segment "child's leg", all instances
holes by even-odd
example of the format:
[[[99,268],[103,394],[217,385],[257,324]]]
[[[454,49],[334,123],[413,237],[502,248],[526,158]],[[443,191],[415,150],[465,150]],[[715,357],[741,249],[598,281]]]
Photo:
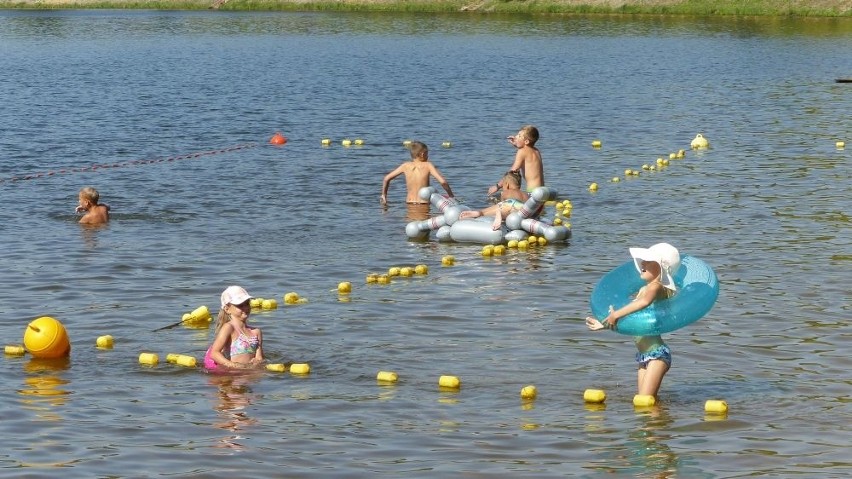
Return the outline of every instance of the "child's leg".
[[[637,377],[638,381],[638,394],[656,396],[660,387],[664,376],[669,369],[669,365],[664,360],[655,359],[648,362],[646,367],[638,369]]]

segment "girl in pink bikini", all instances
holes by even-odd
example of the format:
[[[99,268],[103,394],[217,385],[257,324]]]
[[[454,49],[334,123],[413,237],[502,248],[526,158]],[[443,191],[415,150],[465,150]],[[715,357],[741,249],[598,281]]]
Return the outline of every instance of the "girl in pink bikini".
[[[221,308],[218,315],[214,341],[206,353],[204,359],[204,367],[209,370],[221,370],[225,368],[238,368],[243,369],[256,367],[264,361],[262,346],[262,334],[260,328],[253,328],[248,325],[248,318],[250,314],[250,301],[252,297],[245,289],[239,286],[230,286],[221,294]]]

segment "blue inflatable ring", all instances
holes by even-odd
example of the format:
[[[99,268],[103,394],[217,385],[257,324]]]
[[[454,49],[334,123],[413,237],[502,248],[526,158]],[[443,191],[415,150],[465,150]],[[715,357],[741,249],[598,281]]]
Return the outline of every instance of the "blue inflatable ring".
[[[678,292],[670,299],[657,300],[647,307],[619,319],[615,331],[622,334],[635,336],[658,335],[676,330],[695,322],[709,312],[718,297],[719,289],[718,280],[712,269],[700,259],[685,254],[681,258],[681,264],[673,278]],[[629,303],[635,294],[645,283],[640,277],[633,259],[608,273],[600,280],[593,290],[590,301],[593,315],[601,321],[608,316],[610,304],[617,309]]]

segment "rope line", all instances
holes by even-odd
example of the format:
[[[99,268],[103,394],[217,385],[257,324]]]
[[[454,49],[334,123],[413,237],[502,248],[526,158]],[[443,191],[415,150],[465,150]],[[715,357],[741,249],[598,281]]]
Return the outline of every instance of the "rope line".
[[[66,174],[94,171],[101,169],[106,169],[171,162],[189,159],[194,159],[202,157],[256,147],[258,143],[246,143],[223,148],[161,158],[128,160],[130,161],[111,163],[96,163],[89,166],[74,168],[66,168],[24,175],[18,175],[5,178],[0,178],[0,184],[5,183],[11,183]]]

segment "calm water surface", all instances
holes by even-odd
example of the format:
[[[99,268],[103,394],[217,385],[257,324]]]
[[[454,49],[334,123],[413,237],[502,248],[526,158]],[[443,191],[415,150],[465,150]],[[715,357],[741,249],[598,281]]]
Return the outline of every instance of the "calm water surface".
[[[0,465],[2,477],[354,477],[407,475],[413,477],[847,477],[852,471],[850,369],[850,150],[835,148],[836,141],[852,142],[852,89],[833,80],[852,75],[852,22],[848,19],[729,19],[634,17],[538,17],[260,13],[52,12],[0,11],[0,240],[3,244],[0,337],[5,344],[20,344],[26,323],[45,314],[62,320],[72,339],[71,360],[56,362],[10,357],[0,360]],[[403,139],[422,139],[461,200],[473,207],[486,205],[484,190],[510,165],[513,151],[504,138],[528,122],[539,126],[548,183],[574,203],[571,242],[484,259],[476,245],[407,242],[403,226],[418,213],[405,209],[403,180],[391,184],[391,207],[378,206],[381,177],[407,157]],[[707,318],[665,337],[676,355],[655,409],[634,409],[635,377],[631,337],[588,332],[582,322],[593,285],[604,273],[628,260],[627,248],[667,241],[713,265],[721,280],[721,296]],[[313,372],[306,377],[267,373],[254,377],[217,377],[163,363],[167,352],[203,356],[213,329],[174,328],[153,332],[203,303],[215,311],[220,291],[234,282],[282,306],[251,317],[264,331],[267,355],[272,362],[310,362]],[[94,185],[113,209],[112,223],[101,229],[81,229],[73,212],[79,187]],[[665,170],[614,184],[608,180],[688,145],[700,131],[713,148],[688,154]],[[429,275],[368,287],[365,274],[422,262],[430,267]],[[584,406],[585,388],[607,390],[606,407]],[[727,399],[728,416],[704,416],[704,401]],[[439,391],[437,378],[457,374],[464,384],[458,392]],[[396,370],[402,379],[394,387],[375,384],[377,370]],[[527,383],[538,386],[538,400],[524,404],[517,393]],[[136,359],[143,350],[160,354],[160,366],[144,367]],[[294,290],[309,303],[284,307],[281,295]],[[113,334],[115,349],[97,350],[96,337]],[[266,144],[276,130],[290,138],[282,149]],[[339,281],[353,281],[352,298],[337,297]],[[341,147],[344,138],[365,140],[363,147]],[[457,257],[456,267],[440,267],[446,254]]]

